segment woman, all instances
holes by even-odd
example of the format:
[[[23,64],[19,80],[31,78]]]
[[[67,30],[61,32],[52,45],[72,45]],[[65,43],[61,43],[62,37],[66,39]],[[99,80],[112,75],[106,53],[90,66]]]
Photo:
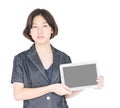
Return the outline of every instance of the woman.
[[[27,21],[26,26],[23,32],[24,36],[29,39],[34,43],[29,49],[18,54],[14,57],[13,71],[11,81],[13,83],[14,95],[15,99],[18,100],[23,100],[24,104],[23,108],[68,108],[67,101],[66,103],[66,98],[72,97],[78,94],[81,91],[71,91],[71,89],[65,85],[61,84],[60,74],[59,69],[59,65],[61,64],[70,63],[71,61],[70,57],[66,54],[65,53],[60,51],[53,47],[50,43],[50,39],[54,38],[58,33],[58,28],[56,23],[51,13],[44,9],[36,9],[32,11],[28,17]],[[100,89],[103,85],[103,78],[101,75],[97,80],[98,84],[98,86]]]

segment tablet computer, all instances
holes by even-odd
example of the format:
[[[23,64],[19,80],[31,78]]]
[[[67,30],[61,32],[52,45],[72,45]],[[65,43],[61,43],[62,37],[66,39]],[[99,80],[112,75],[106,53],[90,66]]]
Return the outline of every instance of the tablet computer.
[[[66,85],[70,88],[72,89],[70,90],[79,90],[87,88],[93,88],[97,87],[97,83],[96,80],[98,76],[97,67],[96,63],[86,63],[88,64],[84,63],[86,64],[77,63],[77,64],[70,63],[68,64],[62,64],[60,65],[60,69],[61,83]]]

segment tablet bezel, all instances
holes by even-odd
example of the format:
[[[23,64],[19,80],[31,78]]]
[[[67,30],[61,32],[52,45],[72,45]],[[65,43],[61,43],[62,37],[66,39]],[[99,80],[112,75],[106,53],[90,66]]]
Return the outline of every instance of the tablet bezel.
[[[75,63],[61,64],[60,67],[60,73],[61,79],[61,83],[66,85],[65,82],[65,78],[63,68],[66,67],[79,66],[84,66],[82,65],[86,66],[84,65],[90,65],[95,64],[96,68],[96,73],[97,77],[99,76],[97,63],[93,62],[91,63]],[[97,88],[97,83],[92,85],[87,85],[76,87],[71,87],[70,86],[71,90],[75,91],[73,90],[81,90],[91,88]],[[96,78],[96,79],[97,79],[98,78]]]

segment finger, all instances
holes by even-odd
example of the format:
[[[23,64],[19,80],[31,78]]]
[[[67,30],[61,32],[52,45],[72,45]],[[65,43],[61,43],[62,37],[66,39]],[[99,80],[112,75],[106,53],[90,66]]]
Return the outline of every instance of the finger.
[[[65,90],[67,90],[71,95],[72,92],[70,88],[68,86],[64,85],[63,86]]]
[[[104,77],[99,77],[95,80],[98,82],[104,82]]]
[[[71,94],[71,92],[67,90],[65,92],[65,96],[67,94]]]
[[[99,83],[103,83],[105,81],[97,79],[96,82]]]
[[[100,86],[96,87],[99,89],[102,89],[102,87]]]
[[[98,86],[104,86],[104,84],[102,83],[98,83]]]
[[[101,89],[104,85],[100,83],[98,83],[98,88]]]
[[[104,80],[104,77],[100,75],[97,79],[102,80]]]

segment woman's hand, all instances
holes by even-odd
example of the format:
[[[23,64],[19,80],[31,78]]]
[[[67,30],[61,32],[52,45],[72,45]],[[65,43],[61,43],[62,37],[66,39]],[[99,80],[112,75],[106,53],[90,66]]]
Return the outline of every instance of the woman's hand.
[[[69,94],[73,93],[72,92],[70,88],[63,84],[55,84],[51,85],[52,92],[53,92],[61,96]]]
[[[76,90],[74,91],[71,92],[73,93],[65,95],[66,98],[71,98],[77,95],[84,90]]]
[[[96,80],[98,84],[98,88],[101,89],[104,85],[104,77],[100,75],[97,79],[98,80]]]

